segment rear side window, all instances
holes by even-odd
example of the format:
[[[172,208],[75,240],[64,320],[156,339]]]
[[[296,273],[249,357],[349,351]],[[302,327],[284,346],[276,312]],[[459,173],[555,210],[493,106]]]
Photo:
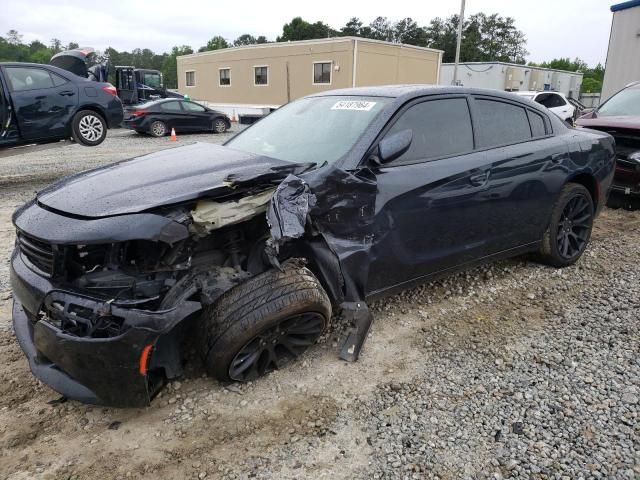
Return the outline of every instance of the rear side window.
[[[476,116],[478,147],[483,148],[516,143],[531,139],[531,131],[525,109],[515,105],[498,101],[483,99],[476,99],[474,112]]]
[[[67,79],[66,79],[61,76],[54,73],[50,73],[52,80],[55,86],[59,86],[64,84],[67,83]]]
[[[180,106],[180,102],[178,101],[173,101],[171,102],[162,103],[160,108],[164,111],[173,112],[181,112],[182,110]]]
[[[566,105],[565,101],[560,95],[552,93],[542,94],[537,97],[535,101],[540,104],[548,108],[560,107]]]
[[[53,81],[48,71],[40,68],[8,67],[6,70],[13,91],[24,91],[37,89],[50,88],[54,86]]]
[[[529,119],[531,127],[532,134],[534,138],[537,137],[545,136],[546,132],[545,123],[543,117],[538,113],[528,110]]]
[[[183,105],[184,110],[194,112],[199,112],[201,113],[205,111],[204,107],[195,103],[189,102],[182,102],[182,107]]]
[[[409,150],[391,164],[393,165],[414,163],[440,157],[464,153],[473,150],[473,134],[467,101],[463,98],[444,99],[427,101],[412,106],[406,110],[387,133],[386,137],[407,129],[412,129],[413,139]]]

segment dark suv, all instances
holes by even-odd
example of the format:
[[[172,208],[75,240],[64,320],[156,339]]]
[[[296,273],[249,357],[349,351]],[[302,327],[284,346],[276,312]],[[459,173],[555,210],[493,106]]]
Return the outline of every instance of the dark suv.
[[[23,143],[39,143],[72,137],[77,142],[83,145],[92,146],[98,145],[106,138],[107,129],[119,126],[123,118],[122,104],[116,93],[115,87],[108,83],[91,81],[80,77],[70,72],[50,65],[22,63],[0,63],[0,145],[9,145]]]
[[[575,123],[580,126],[598,130],[608,133],[616,139],[616,167],[609,206],[620,206],[637,207],[640,202],[640,82],[634,82],[614,95],[596,109],[580,117]]]

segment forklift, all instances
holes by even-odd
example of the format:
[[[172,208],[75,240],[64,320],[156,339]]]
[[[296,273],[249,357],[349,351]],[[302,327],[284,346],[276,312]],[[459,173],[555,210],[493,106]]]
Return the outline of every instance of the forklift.
[[[164,88],[162,74],[157,70],[136,68],[132,66],[115,66],[115,85],[118,95],[124,106],[136,105],[145,102],[162,98],[184,98],[183,95],[168,91]],[[108,63],[97,63],[94,48],[84,47],[58,53],[51,58],[50,64],[69,71],[77,75],[94,81],[107,82],[110,67]]]
[[[132,66],[115,66],[115,85],[119,96],[124,105],[134,105],[152,100],[163,98],[184,98],[183,95],[169,91],[164,88],[162,74],[158,70],[148,69],[139,69]]]

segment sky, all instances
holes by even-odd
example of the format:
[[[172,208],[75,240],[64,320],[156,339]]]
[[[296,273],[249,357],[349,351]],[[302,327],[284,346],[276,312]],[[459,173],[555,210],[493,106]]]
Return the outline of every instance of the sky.
[[[202,0],[110,0],[106,2],[51,0],[0,0],[0,35],[13,28],[23,35],[23,41],[29,42],[37,39],[47,44],[54,37],[66,44],[71,41],[100,50],[110,46],[120,51],[136,48],[148,48],[159,54],[176,45],[190,45],[196,50],[217,34],[231,41],[242,34],[263,35],[273,41],[282,31],[282,26],[297,15],[311,22],[320,20],[335,28],[341,27],[352,17],[357,16],[366,24],[378,16],[387,16],[391,21],[410,16],[421,25],[427,25],[432,18],[458,14],[460,7],[460,0],[419,1],[339,0],[308,1],[224,0],[215,2]],[[527,39],[528,61],[540,62],[560,57],[579,57],[591,65],[605,62],[612,15],[608,7],[616,1],[596,0],[540,0],[536,1],[510,0],[466,0],[466,15],[481,12],[513,17],[517,27],[525,33]]]

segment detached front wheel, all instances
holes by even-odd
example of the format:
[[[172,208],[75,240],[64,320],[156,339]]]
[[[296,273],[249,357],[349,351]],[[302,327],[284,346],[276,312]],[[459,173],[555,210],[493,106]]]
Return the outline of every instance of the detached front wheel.
[[[85,146],[96,146],[103,142],[107,134],[107,128],[106,123],[100,114],[90,110],[83,110],[76,113],[72,121],[72,137],[74,141]]]
[[[277,270],[269,270],[235,287],[223,295],[216,304],[205,309],[200,319],[200,348],[208,373],[221,381],[250,381],[289,364],[316,342],[325,329],[331,316],[331,306],[328,296],[314,275],[306,267],[287,265],[283,273]]]

